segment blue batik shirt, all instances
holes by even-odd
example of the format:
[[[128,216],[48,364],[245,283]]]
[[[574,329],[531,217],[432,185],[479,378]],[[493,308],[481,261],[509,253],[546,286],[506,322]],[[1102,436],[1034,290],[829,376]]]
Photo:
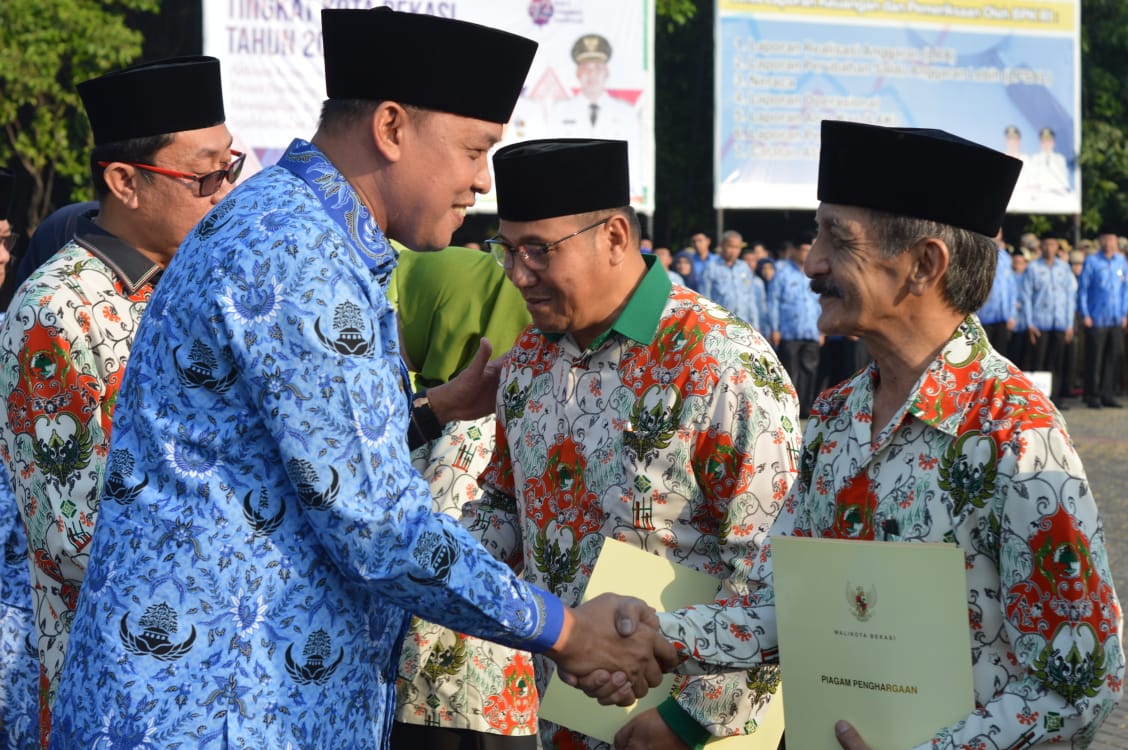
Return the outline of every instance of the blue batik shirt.
[[[429,486],[411,467],[406,440],[408,405],[400,374],[396,319],[384,293],[396,255],[351,186],[317,148],[296,140],[280,161],[232,192],[189,235],[167,270],[144,316],[117,403],[98,526],[67,654],[50,740],[52,748],[385,747],[392,721],[397,657],[411,609],[427,620],[526,650],[543,651],[558,638],[564,612],[558,598],[514,577],[450,517],[433,513]]]
[[[1029,263],[1023,278],[1021,291],[1026,327],[1035,326],[1041,331],[1063,331],[1073,328],[1076,309],[1076,298],[1077,282],[1068,263],[1055,257],[1049,264],[1041,257]]]
[[[0,562],[0,750],[37,748],[39,743],[38,720],[39,698],[39,662],[35,644],[33,609],[28,563],[28,549],[24,527],[6,468],[0,463],[0,550],[3,556]]]
[[[1016,276],[1013,270],[1011,256],[1005,249],[999,248],[998,253],[996,270],[991,290],[987,299],[977,313],[980,322],[985,325],[1004,323],[1009,320],[1015,320],[1017,313],[1017,287]]]
[[[779,332],[782,340],[818,340],[820,335],[817,324],[821,310],[817,295],[810,288],[810,280],[796,263],[790,260],[782,260],[776,264],[777,271],[768,287],[769,332]]]
[[[729,310],[738,318],[759,331],[760,325],[755,286],[756,277],[746,262],[738,259],[731,266],[722,261],[706,264],[703,273],[700,293]]]
[[[1128,263],[1122,253],[1115,253],[1110,259],[1102,251],[1086,257],[1079,280],[1078,297],[1078,309],[1082,317],[1091,317],[1094,327],[1113,327],[1121,325],[1124,318],[1128,313]]]

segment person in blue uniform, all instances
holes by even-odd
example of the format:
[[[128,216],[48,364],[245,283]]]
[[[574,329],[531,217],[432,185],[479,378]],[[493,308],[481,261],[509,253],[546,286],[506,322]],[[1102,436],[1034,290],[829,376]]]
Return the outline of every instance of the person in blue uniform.
[[[420,251],[446,247],[477,195],[491,188],[486,156],[509,118],[537,45],[528,39],[474,24],[384,9],[322,11],[327,100],[313,141],[295,140],[277,163],[237,188],[198,224],[170,264],[144,317],[117,404],[99,523],[67,653],[51,739],[52,748],[386,747],[394,714],[397,655],[412,611],[440,625],[554,658],[564,669],[587,674],[601,665],[615,672],[620,685],[606,701],[626,704],[658,683],[674,652],[657,633],[654,615],[635,601],[628,617],[640,621],[640,635],[627,638],[615,634],[617,597],[608,596],[570,610],[556,596],[519,579],[450,517],[433,512],[429,486],[410,465],[407,441],[409,405],[395,317],[385,292],[396,258],[389,237]],[[415,421],[429,408],[439,422],[466,419],[482,405],[454,381],[416,398]],[[485,345],[469,368],[489,382]],[[473,80],[451,74],[471,58],[477,66]],[[488,410],[495,393],[483,388]]]

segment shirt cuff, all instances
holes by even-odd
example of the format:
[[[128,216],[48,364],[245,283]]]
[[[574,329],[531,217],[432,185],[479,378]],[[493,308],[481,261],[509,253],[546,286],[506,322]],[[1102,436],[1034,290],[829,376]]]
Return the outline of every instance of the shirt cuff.
[[[695,750],[701,750],[712,735],[678,704],[675,698],[671,696],[656,707],[660,716],[681,741]]]
[[[565,607],[562,601],[554,594],[529,583],[528,586],[538,598],[543,616],[543,624],[539,632],[531,637],[525,649],[534,653],[540,653],[548,650],[556,644],[563,628]]]

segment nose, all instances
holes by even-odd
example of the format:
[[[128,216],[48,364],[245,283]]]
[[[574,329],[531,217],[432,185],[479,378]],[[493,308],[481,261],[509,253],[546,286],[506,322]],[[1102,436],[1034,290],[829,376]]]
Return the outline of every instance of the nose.
[[[536,285],[539,280],[535,272],[529,269],[525,264],[519,253],[514,253],[510,255],[511,265],[505,272],[510,281],[519,289],[530,288]]]
[[[488,162],[484,158],[482,164],[476,175],[472,187],[473,191],[479,194],[483,194],[488,193],[492,186],[492,180],[488,166]]]
[[[805,275],[809,278],[814,278],[826,274],[829,270],[829,265],[827,261],[828,254],[823,248],[823,241],[816,237],[804,261],[803,268]]]
[[[225,178],[221,183],[220,188],[214,193],[210,197],[212,205],[218,204],[235,186]]]

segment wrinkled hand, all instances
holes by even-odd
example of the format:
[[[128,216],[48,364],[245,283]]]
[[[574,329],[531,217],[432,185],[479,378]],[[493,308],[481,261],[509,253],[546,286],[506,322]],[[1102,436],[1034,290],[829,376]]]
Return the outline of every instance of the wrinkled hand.
[[[835,729],[836,737],[840,745],[843,750],[870,750],[869,746],[864,742],[857,731],[852,725],[845,721],[840,720],[836,722]]]
[[[663,671],[670,669],[676,664],[676,653],[672,645],[661,636],[655,611],[639,599],[611,594],[602,595],[571,610],[573,621],[570,634],[546,654],[557,663],[562,681],[580,689],[604,705],[628,706],[661,682]]]
[[[475,420],[494,413],[504,355],[493,361],[488,360],[492,353],[492,345],[487,338],[481,338],[477,354],[467,367],[445,383],[428,389],[427,394],[431,408],[439,422],[443,424],[453,421]]]
[[[688,750],[688,747],[661,717],[657,710],[652,708],[637,715],[617,732],[614,738],[614,749],[619,750],[641,749],[668,750]]]

